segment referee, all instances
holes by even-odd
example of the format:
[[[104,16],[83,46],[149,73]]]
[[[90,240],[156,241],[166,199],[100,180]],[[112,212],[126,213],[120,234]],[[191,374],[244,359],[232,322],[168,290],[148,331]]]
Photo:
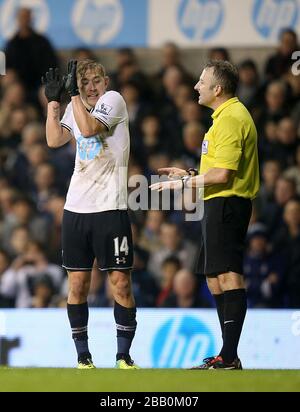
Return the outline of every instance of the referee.
[[[232,64],[226,61],[211,61],[205,67],[195,88],[199,94],[199,103],[214,110],[212,115],[213,123],[203,140],[199,175],[193,176],[193,172],[175,168],[162,168],[158,172],[168,174],[169,178],[180,177],[180,179],[157,183],[150,186],[151,190],[179,189],[204,186],[204,215],[202,221],[202,236],[196,272],[206,275],[209,289],[215,299],[218,315],[222,331],[223,345],[219,355],[206,358],[203,364],[192,369],[243,369],[237,354],[238,345],[247,308],[247,301],[243,273],[243,256],[246,235],[252,209],[251,201],[256,195],[259,189],[259,172],[257,146],[257,132],[251,115],[235,95],[238,82],[238,72]]]

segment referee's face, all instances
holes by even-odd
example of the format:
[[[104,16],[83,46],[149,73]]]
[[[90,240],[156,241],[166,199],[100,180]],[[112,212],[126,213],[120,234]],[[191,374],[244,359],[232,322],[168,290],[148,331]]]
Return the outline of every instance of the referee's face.
[[[194,88],[199,94],[199,98],[198,103],[205,106],[210,107],[212,107],[213,102],[214,102],[216,97],[214,91],[214,87],[211,86],[214,84],[213,69],[214,68],[205,68],[202,73],[199,80],[195,86]]]
[[[78,79],[79,81],[80,94],[82,98],[89,106],[94,107],[101,96],[105,93],[108,83],[108,78],[102,76],[94,70],[87,70],[81,79]]]

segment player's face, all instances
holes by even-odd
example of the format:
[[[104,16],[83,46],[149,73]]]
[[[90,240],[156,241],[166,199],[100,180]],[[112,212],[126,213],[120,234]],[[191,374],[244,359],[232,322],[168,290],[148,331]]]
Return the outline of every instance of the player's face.
[[[198,103],[205,106],[210,107],[211,107],[211,105],[215,99],[214,82],[213,72],[213,68],[206,68],[208,69],[204,69],[197,84],[196,84],[194,88],[199,94],[199,98]]]
[[[92,70],[87,70],[82,78],[78,81],[81,96],[87,103],[89,106],[94,107],[101,96],[105,93],[108,83],[108,78],[102,76],[98,73]]]

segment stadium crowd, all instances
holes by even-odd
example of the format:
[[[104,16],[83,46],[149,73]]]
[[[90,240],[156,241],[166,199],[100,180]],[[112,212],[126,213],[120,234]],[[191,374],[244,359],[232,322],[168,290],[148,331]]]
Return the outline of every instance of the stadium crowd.
[[[18,15],[19,32],[6,44],[7,74],[0,77],[0,307],[58,307],[66,305],[67,281],[65,272],[61,267],[61,223],[65,194],[73,171],[75,152],[75,141],[57,149],[48,149],[45,137],[45,118],[47,107],[40,78],[49,67],[65,67],[46,38],[34,32],[31,26],[30,12],[24,8]],[[256,62],[249,59],[238,63],[240,79],[237,95],[254,117],[258,132],[261,175],[261,189],[254,203],[252,219],[249,227],[244,268],[248,291],[248,305],[253,308],[300,308],[300,76],[293,75],[291,53],[299,49],[296,34],[288,29],[282,32],[277,52],[265,62],[265,70],[261,73]],[[179,48],[168,42],[161,50],[162,59],[160,71],[147,76],[140,68],[134,50],[125,48],[116,51],[116,70],[110,74],[110,88],[119,91],[126,101],[130,120],[131,150],[129,177],[138,174],[149,177],[160,168],[172,164],[186,169],[199,167],[202,140],[211,123],[211,111],[198,105],[193,87],[197,81],[181,61]],[[204,281],[192,272],[198,251],[195,244],[200,232],[200,221],[185,222],[185,211],[169,210],[130,211],[135,248],[134,269],[132,275],[137,307],[180,307],[187,308],[210,307],[213,303]],[[88,305],[96,307],[111,306],[113,302],[106,277],[94,266]],[[208,59],[230,59],[227,49],[220,48],[208,50]],[[73,54],[75,59],[94,58],[93,51],[78,48]]]

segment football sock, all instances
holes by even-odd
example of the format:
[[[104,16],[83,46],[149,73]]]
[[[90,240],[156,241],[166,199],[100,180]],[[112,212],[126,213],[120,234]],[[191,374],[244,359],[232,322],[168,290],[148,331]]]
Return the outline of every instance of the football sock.
[[[136,307],[130,308],[124,307],[115,301],[114,306],[114,315],[116,324],[117,334],[117,351],[116,360],[123,359],[130,361],[129,349],[130,351],[131,344],[135,334],[137,322],[136,321]]]
[[[215,293],[213,296],[215,300],[217,311],[218,316],[221,329],[222,333],[222,340],[224,337],[224,293],[216,295]]]
[[[88,322],[88,306],[87,302],[80,304],[67,304],[67,311],[72,331],[72,337],[74,341],[76,348],[78,356],[79,361],[87,358],[91,358],[91,355],[89,351],[88,344],[87,326]]]
[[[224,296],[224,333],[223,346],[220,355],[223,359],[225,363],[231,363],[237,356],[237,349],[243,325],[247,309],[247,302],[246,293],[245,289],[237,289],[233,290],[225,291]]]

